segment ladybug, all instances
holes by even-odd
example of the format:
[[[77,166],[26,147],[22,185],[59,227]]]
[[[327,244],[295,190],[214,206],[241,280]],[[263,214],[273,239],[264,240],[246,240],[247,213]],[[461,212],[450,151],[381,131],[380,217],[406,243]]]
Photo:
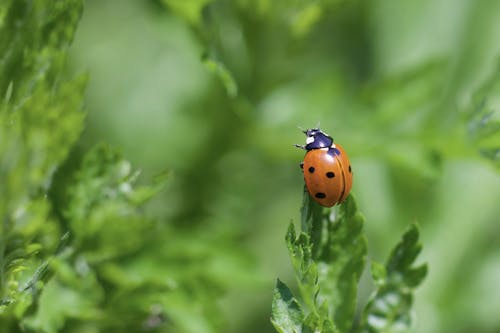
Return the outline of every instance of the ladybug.
[[[348,157],[345,151],[339,144],[335,144],[332,137],[322,131],[318,128],[314,128],[303,131],[306,136],[306,145],[294,145],[297,147],[306,150],[304,160],[300,165],[303,171],[305,183],[310,196],[321,205],[327,207],[331,207],[344,201],[351,189],[353,175]]]

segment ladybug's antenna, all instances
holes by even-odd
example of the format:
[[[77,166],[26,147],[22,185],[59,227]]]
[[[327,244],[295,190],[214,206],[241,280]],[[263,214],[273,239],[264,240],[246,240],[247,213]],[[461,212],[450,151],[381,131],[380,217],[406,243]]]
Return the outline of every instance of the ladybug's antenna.
[[[297,124],[297,128],[303,132],[305,135],[307,132],[307,130],[306,130],[300,126],[298,125]]]

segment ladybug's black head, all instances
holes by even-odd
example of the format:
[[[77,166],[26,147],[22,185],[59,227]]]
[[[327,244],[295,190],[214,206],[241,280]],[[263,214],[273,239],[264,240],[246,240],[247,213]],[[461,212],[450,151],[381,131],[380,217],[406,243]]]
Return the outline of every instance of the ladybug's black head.
[[[332,146],[333,142],[333,138],[328,135],[320,130],[319,128],[314,128],[303,131],[306,136],[307,136],[306,141],[305,149],[308,150],[324,148],[328,148]]]

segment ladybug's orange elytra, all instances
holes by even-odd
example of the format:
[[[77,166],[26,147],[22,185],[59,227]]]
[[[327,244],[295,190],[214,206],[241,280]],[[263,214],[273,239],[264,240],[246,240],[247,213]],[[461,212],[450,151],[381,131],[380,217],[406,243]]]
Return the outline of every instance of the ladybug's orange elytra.
[[[352,171],[349,159],[344,149],[338,144],[334,144],[332,138],[318,129],[311,129],[303,132],[307,135],[306,146],[296,146],[307,150],[302,167],[305,181],[307,189],[312,198],[321,205],[326,207],[330,207],[343,202],[350,192],[352,185]]]

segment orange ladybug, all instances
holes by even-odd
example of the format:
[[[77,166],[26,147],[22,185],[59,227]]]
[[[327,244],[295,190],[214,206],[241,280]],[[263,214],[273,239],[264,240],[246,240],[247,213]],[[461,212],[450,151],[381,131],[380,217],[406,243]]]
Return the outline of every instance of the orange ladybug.
[[[301,164],[307,189],[312,198],[321,205],[327,207],[331,207],[344,201],[351,189],[353,175],[349,159],[345,151],[340,145],[333,142],[333,138],[323,132],[318,128],[314,128],[303,131],[306,136],[306,145],[296,145],[296,147],[306,150],[304,160]]]

